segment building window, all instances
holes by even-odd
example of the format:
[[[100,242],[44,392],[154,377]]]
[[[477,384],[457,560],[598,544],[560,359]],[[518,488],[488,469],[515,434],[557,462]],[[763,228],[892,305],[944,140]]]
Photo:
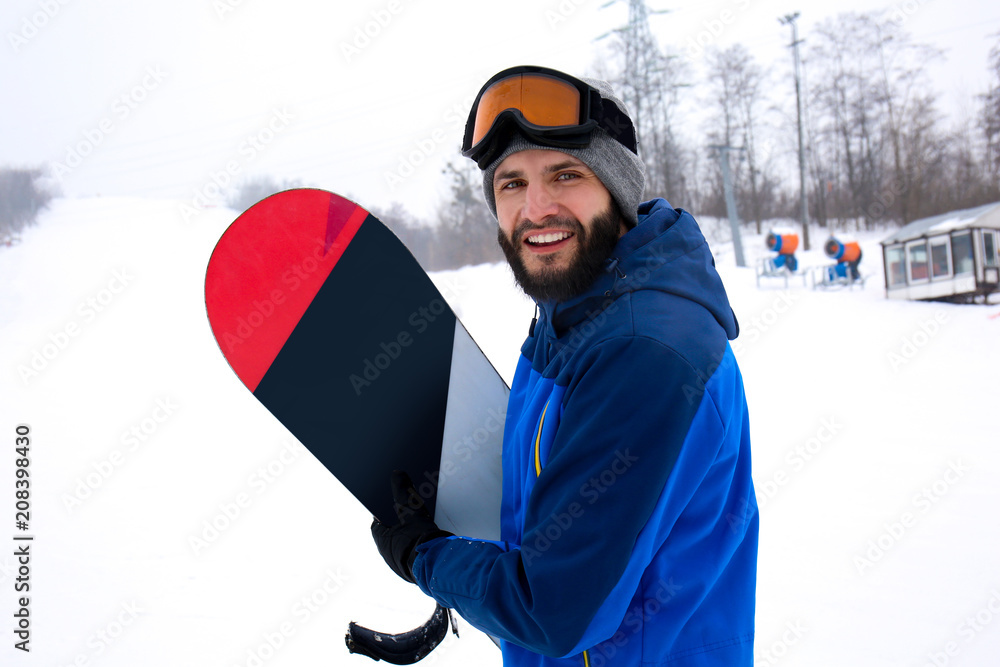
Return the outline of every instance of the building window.
[[[927,245],[925,241],[920,241],[908,246],[908,258],[910,282],[926,281],[929,276]]]
[[[983,230],[982,234],[984,255],[984,266],[989,267],[998,267],[997,251],[996,232],[989,230]]]
[[[971,236],[971,232],[968,231],[961,234],[956,234],[951,237],[952,252],[954,271],[955,275],[971,274],[974,269],[973,250]]]
[[[886,248],[886,263],[888,267],[888,271],[889,287],[895,286],[905,285],[906,281],[905,259],[903,246],[899,245]]]
[[[938,278],[949,277],[951,273],[949,257],[948,238],[930,240],[930,247],[931,271],[932,278]]]

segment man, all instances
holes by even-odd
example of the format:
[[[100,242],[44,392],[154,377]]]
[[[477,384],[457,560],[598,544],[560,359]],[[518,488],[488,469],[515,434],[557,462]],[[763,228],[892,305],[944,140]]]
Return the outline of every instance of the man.
[[[463,151],[483,168],[485,198],[498,220],[498,238],[519,285],[539,305],[511,387],[503,445],[502,542],[474,540],[441,532],[424,512],[401,512],[398,526],[372,525],[381,554],[397,573],[501,642],[505,665],[752,665],[758,517],[750,470],[748,418],[741,377],[729,343],[739,329],[708,247],[693,217],[660,199],[639,203],[645,181],[631,120],[606,83],[580,80],[545,68],[519,67],[499,73],[484,86],[470,114]],[[393,479],[398,507],[414,494],[404,476]]]

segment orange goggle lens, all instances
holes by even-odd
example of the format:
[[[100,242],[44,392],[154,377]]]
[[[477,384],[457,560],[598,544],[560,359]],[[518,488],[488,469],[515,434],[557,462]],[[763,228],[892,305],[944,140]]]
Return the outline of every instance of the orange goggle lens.
[[[568,82],[540,74],[517,74],[500,80],[491,85],[481,96],[478,104],[471,146],[476,146],[488,133],[497,117],[506,110],[513,109],[520,111],[526,121],[540,127],[558,127],[581,125],[581,95],[579,90]]]

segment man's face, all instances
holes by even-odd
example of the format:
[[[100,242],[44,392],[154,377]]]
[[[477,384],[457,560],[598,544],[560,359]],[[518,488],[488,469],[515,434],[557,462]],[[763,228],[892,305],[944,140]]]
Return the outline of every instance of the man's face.
[[[541,301],[564,301],[586,289],[595,279],[626,227],[609,192],[594,173],[582,162],[567,154],[552,150],[535,149],[517,152],[507,157],[496,169],[493,185],[499,224],[498,239],[518,283],[528,296]]]

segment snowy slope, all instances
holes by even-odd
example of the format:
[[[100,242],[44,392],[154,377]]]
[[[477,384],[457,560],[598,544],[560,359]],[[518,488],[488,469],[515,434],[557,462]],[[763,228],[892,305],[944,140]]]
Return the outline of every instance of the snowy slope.
[[[259,666],[372,664],[345,651],[342,638],[350,619],[388,630],[409,629],[426,619],[434,605],[387,570],[370,543],[367,515],[308,453],[303,452],[236,379],[217,350],[205,318],[201,281],[212,246],[235,214],[211,210],[186,221],[175,201],[60,199],[18,246],[0,249],[0,435],[13,450],[15,424],[28,423],[32,431],[32,665]],[[726,243],[712,244],[743,331],[735,345],[750,401],[757,486],[762,512],[757,643],[758,665],[988,665],[1000,654],[1000,457],[997,444],[998,307],[888,302],[883,295],[878,237],[863,236],[865,270],[875,275],[864,290],[823,293],[777,283],[756,288],[753,270],[736,268]],[[533,307],[512,287],[506,268],[495,264],[436,274],[434,278],[498,370],[509,380]],[[499,653],[487,639],[464,624],[461,640],[452,637],[427,660],[443,665],[500,665]],[[0,612],[13,630],[15,563],[12,548],[0,549]],[[0,494],[8,500],[13,538],[14,454],[0,457]],[[0,650],[0,664],[27,663],[9,640]],[[766,254],[761,236],[743,239],[750,257]],[[800,254],[802,264],[824,264],[821,252]]]

